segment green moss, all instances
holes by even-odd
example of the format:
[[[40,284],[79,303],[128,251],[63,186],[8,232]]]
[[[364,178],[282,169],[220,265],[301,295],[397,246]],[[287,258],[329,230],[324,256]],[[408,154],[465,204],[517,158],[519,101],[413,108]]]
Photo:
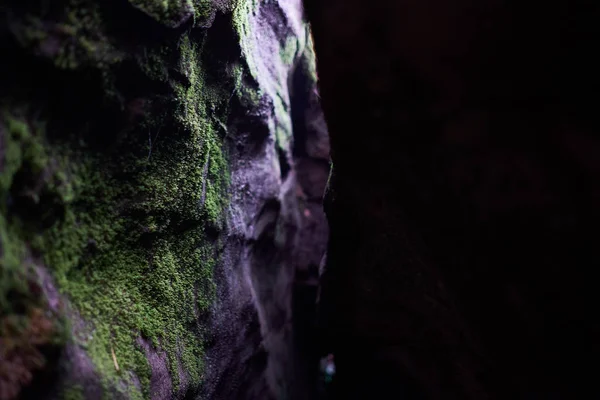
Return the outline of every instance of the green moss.
[[[3,201],[0,228],[4,258],[11,267],[2,269],[2,286],[6,283],[4,272],[16,270],[25,250],[22,243],[29,242],[53,273],[60,288],[86,322],[86,332],[78,332],[78,344],[86,349],[107,389],[127,390],[132,398],[149,397],[150,369],[144,353],[136,343],[140,336],[147,338],[154,346],[166,351],[175,391],[179,382],[178,367],[185,371],[190,385],[199,385],[203,375],[203,340],[198,318],[209,311],[216,289],[211,275],[216,264],[216,244],[205,232],[221,231],[228,202],[229,174],[227,156],[220,137],[218,120],[224,120],[233,82],[208,84],[202,62],[202,46],[184,35],[177,46],[162,45],[148,52],[149,56],[139,58],[141,70],[150,79],[168,82],[173,92],[160,108],[163,114],[144,119],[122,142],[119,149],[110,156],[92,151],[74,137],[84,136],[85,132],[60,133],[71,140],[46,143],[44,127],[25,113],[17,119],[7,112],[0,129],[9,132],[0,186]],[[6,197],[14,176],[23,168],[26,161],[28,173],[44,177],[31,191],[33,196],[46,191],[61,210],[61,218],[45,230],[33,225],[23,228],[20,236],[13,234],[24,221],[6,221]],[[155,136],[164,120],[170,120],[166,138],[152,148],[144,139],[150,129]],[[185,79],[169,80],[166,57],[177,57],[176,67]],[[135,373],[141,384],[141,393],[130,382],[130,371]],[[0,301],[7,306],[6,296],[0,294]],[[131,151],[146,146],[148,151]]]
[[[276,142],[278,147],[284,151],[288,149],[291,141],[292,137],[291,127],[285,125],[288,124],[282,124],[277,127],[275,131],[276,135]]]
[[[71,386],[63,391],[62,396],[62,400],[85,400],[83,388],[81,385],[75,385]]]
[[[193,18],[195,22],[201,25],[207,20],[213,11],[213,5],[211,0],[128,0],[130,4],[142,11],[153,18],[157,21],[171,28],[176,28],[189,19]]]
[[[202,372],[202,339],[193,328],[200,313],[206,312],[213,296],[212,270],[216,261],[212,255],[213,244],[206,240],[205,223],[219,225],[226,200],[226,162],[218,144],[214,142],[209,146],[195,145],[188,140],[174,141],[162,152],[156,151],[151,166],[140,172],[129,186],[120,188],[121,183],[112,179],[109,171],[104,171],[98,161],[82,160],[72,153],[66,166],[71,178],[70,187],[76,200],[70,203],[64,198],[67,207],[64,219],[45,234],[43,249],[46,264],[53,268],[60,287],[71,299],[83,317],[93,325],[91,342],[85,344],[91,357],[107,384],[114,386],[118,381],[129,379],[125,371],[134,371],[139,378],[145,393],[149,386],[150,372],[145,356],[136,345],[137,336],[147,337],[155,347],[166,349],[173,378],[176,384],[179,378],[177,370],[179,359],[192,384],[199,384]],[[141,215],[138,221],[121,217],[114,206],[130,196],[134,191],[140,200],[130,205],[130,212]],[[207,176],[203,176],[198,162],[213,154]],[[204,143],[213,141],[205,129]],[[206,207],[198,204],[204,195]],[[113,351],[119,368],[114,364]],[[206,194],[201,193],[206,186]]]
[[[313,84],[317,84],[318,82],[317,66],[316,63],[317,62],[316,55],[314,48],[314,44],[312,34],[310,27],[306,26],[307,36],[307,41],[304,53],[303,54],[303,64],[308,76],[310,77]]]
[[[169,77],[168,70],[168,65],[165,59],[167,59],[172,51],[170,47],[166,45],[162,45],[154,48],[146,48],[142,54],[137,56],[138,64],[144,74],[153,80],[163,82],[168,82]]]
[[[280,58],[284,65],[288,66],[292,66],[296,60],[297,56],[300,46],[298,38],[294,35],[291,35],[286,38],[285,44],[280,48]]]
[[[153,345],[166,350],[173,379],[177,389],[179,361],[190,378],[190,385],[199,384],[202,374],[202,340],[195,328],[198,315],[207,312],[214,294],[212,271],[216,262],[213,255],[214,245],[206,239],[205,229],[210,226],[220,229],[224,222],[223,211],[227,203],[228,167],[221,143],[207,115],[207,107],[219,98],[216,91],[205,85],[199,59],[200,51],[184,37],[180,51],[180,66],[190,84],[174,83],[177,100],[172,114],[178,131],[155,150],[143,169],[135,157],[125,157],[119,161],[121,170],[133,174],[128,185],[114,179],[112,172],[101,165],[101,161],[79,156],[74,151],[64,156],[69,160],[64,165],[75,201],[68,204],[64,219],[46,234],[44,248],[46,263],[54,269],[61,289],[68,294],[84,318],[93,323],[92,340],[86,345],[95,364],[108,385],[128,378],[124,371],[135,371],[145,391],[149,387],[150,371],[144,356],[135,343],[139,335],[149,339]],[[132,199],[127,207],[129,213],[140,216],[136,219],[122,217],[115,205],[122,203]],[[117,371],[113,351],[119,367]]]
[[[103,33],[105,29],[99,10],[99,4],[92,0],[67,0],[61,16],[52,18],[51,24],[39,15],[28,15],[17,19],[13,25],[13,30],[21,43],[25,47],[33,49],[36,54],[49,58],[58,68],[70,70],[86,66],[105,68],[122,60],[124,54],[115,48],[107,36]]]
[[[255,50],[251,39],[252,31],[250,20],[250,15],[255,14],[258,8],[258,0],[234,0],[233,13],[233,26],[239,38],[239,42],[242,50],[242,54],[245,62],[251,75],[256,79],[258,78],[258,70],[254,58]]]
[[[231,96],[236,95],[240,98],[244,87],[244,70],[243,66],[239,63],[235,63],[229,67],[229,75],[233,78],[234,84],[234,90]]]
[[[46,367],[48,363],[46,351],[55,348],[59,350],[65,343],[65,323],[62,317],[49,308],[37,275],[35,262],[21,220],[8,217],[9,203],[26,201],[35,204],[40,202],[39,194],[23,186],[19,172],[25,168],[34,182],[43,174],[48,162],[48,156],[37,133],[39,128],[27,123],[18,113],[7,112],[0,107],[0,134],[3,150],[0,154],[0,327],[0,383],[5,389],[4,393],[18,395],[22,387],[29,384],[36,372]]]
[[[26,256],[26,249],[24,243],[20,240],[15,229],[9,225],[5,217],[0,214],[0,248],[1,252],[0,259],[0,315],[7,315],[13,312],[15,305],[10,301],[8,296],[11,291],[22,296],[30,296],[27,280],[28,271],[24,268],[24,264]]]
[[[13,305],[8,298],[9,292],[13,291],[23,296],[28,296],[27,280],[30,273],[25,266],[27,253],[27,249],[19,234],[17,226],[10,224],[6,216],[9,197],[9,192],[16,174],[27,161],[32,162],[37,166],[44,163],[47,158],[43,151],[38,160],[35,153],[40,150],[39,144],[35,142],[29,126],[21,119],[7,112],[2,112],[0,116],[0,133],[3,139],[4,150],[1,161],[0,187],[0,238],[0,315],[6,315],[12,312]]]
[[[249,79],[248,72],[241,63],[237,63],[232,66],[229,73],[234,82],[234,89],[231,95],[232,98],[235,94],[246,109],[253,109],[257,107],[264,96],[264,94],[260,87],[255,88],[255,80]]]

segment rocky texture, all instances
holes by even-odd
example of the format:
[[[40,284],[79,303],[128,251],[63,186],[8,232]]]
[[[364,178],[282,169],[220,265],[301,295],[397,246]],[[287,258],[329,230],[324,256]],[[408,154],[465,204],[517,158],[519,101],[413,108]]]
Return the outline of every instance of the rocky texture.
[[[334,350],[338,366],[340,398],[380,398],[386,392],[402,398],[459,399],[548,399],[598,396],[593,366],[600,353],[596,305],[598,296],[592,270],[600,261],[593,227],[600,223],[597,101],[599,63],[592,50],[598,37],[597,7],[586,1],[548,3],[507,1],[397,1],[333,0],[325,2],[307,0],[306,5],[314,36],[323,108],[329,125],[334,169],[326,207],[332,233],[320,305],[326,350]]]
[[[296,361],[292,331],[292,285],[296,269],[307,269],[323,250],[326,232],[315,185],[323,187],[327,168],[327,146],[325,125],[314,125],[320,114],[315,88],[314,56],[299,2],[291,0],[271,1],[53,0],[8,1],[0,7],[0,40],[3,61],[0,70],[0,398],[62,398],[66,399],[173,398],[255,399],[290,398]],[[305,254],[300,262],[293,261],[299,251]],[[307,196],[299,189],[311,185]],[[319,235],[307,235],[307,230],[319,231]],[[312,114],[303,115],[310,104]]]

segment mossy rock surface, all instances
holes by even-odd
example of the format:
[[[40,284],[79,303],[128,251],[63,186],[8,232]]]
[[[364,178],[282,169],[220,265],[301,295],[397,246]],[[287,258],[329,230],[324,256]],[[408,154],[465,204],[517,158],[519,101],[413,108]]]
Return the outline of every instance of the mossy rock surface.
[[[206,378],[205,346],[212,333],[207,329],[218,286],[213,273],[221,260],[229,229],[227,214],[231,206],[232,133],[229,128],[233,116],[259,113],[271,102],[251,66],[247,35],[239,21],[256,11],[257,3],[193,0],[131,0],[127,1],[61,0],[50,3],[30,0],[9,2],[0,9],[0,38],[7,61],[0,66],[0,339],[3,352],[23,346],[13,340],[16,332],[23,336],[39,334],[24,372],[34,379],[69,369],[69,359],[59,358],[60,350],[71,345],[89,359],[105,398],[149,398],[157,368],[166,368],[173,397],[181,397],[194,391]],[[45,391],[53,398],[88,398],[90,390],[76,380],[67,377]],[[16,393],[26,391],[31,380],[20,383],[0,367],[0,384]],[[292,63],[291,41],[282,37],[281,57]],[[162,366],[153,365],[148,351],[163,353]],[[39,277],[48,271],[48,280]]]
[[[63,296],[86,323],[74,331],[71,340],[86,350],[109,397],[115,389],[132,397],[147,396],[152,368],[136,341],[141,336],[166,353],[175,393],[182,379],[190,386],[200,383],[203,372],[203,327],[198,321],[207,313],[215,292],[212,271],[218,259],[219,238],[225,224],[224,211],[228,203],[228,161],[219,119],[227,117],[229,96],[235,82],[224,72],[220,82],[210,80],[203,56],[208,34],[204,29],[163,35],[129,45],[135,38],[114,20],[118,11],[135,22],[141,34],[151,36],[152,24],[134,8],[112,10],[96,2],[69,1],[51,10],[37,8],[11,10],[12,21],[1,37],[11,47],[13,64],[4,66],[0,129],[2,133],[1,229],[2,237],[2,288],[0,292],[3,320],[19,318],[24,326],[35,324],[37,308],[44,306],[44,293],[33,293],[29,283],[38,281],[28,263],[31,258],[48,268]],[[31,299],[23,310],[15,310],[14,292]],[[145,8],[135,5],[154,17],[160,8]],[[64,394],[71,399],[75,393],[71,387]],[[43,369],[42,359],[32,369]]]

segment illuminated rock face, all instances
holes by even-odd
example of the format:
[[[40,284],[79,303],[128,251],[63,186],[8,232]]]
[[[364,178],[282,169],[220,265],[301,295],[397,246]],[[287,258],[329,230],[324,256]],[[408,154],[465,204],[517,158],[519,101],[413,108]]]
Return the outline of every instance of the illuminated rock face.
[[[320,298],[321,327],[325,341],[323,353],[335,353],[339,398],[378,398],[390,393],[403,393],[406,398],[458,399],[569,398],[588,392],[598,394],[590,366],[599,354],[594,267],[600,261],[593,230],[600,216],[598,201],[600,168],[596,93],[600,86],[598,59],[591,52],[598,35],[597,14],[582,1],[538,4],[509,1],[426,1],[306,0],[305,5],[315,41],[322,103],[330,133],[333,169],[326,202],[331,235]]]
[[[0,399],[27,398],[141,398],[280,399],[308,388],[295,371],[305,368],[302,354],[295,351],[292,309],[294,278],[310,270],[313,276],[326,245],[327,229],[320,203],[328,172],[328,139],[318,101],[312,44],[298,1],[59,0],[51,3],[34,1],[9,1],[0,8],[0,41],[3,51],[0,81]]]

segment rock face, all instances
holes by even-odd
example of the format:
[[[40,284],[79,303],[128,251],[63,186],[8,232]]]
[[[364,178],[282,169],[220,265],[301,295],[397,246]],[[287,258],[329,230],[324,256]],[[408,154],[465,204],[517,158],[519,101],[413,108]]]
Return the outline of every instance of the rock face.
[[[0,8],[0,205],[0,398],[96,399],[143,398],[271,399],[304,398],[303,357],[295,350],[292,313],[295,273],[313,274],[326,245],[327,229],[320,203],[329,168],[327,132],[319,108],[311,38],[298,1],[114,0],[7,1]]]
[[[597,8],[583,1],[549,3],[505,1],[425,1],[307,0],[305,5],[313,31],[323,106],[331,136],[333,172],[325,203],[331,234],[319,308],[325,350],[335,352],[338,370],[337,385],[341,399],[396,398],[465,399],[547,399],[598,396],[593,366],[600,352],[596,306],[598,296],[592,270],[600,261],[593,227],[599,224],[600,169],[597,106],[599,60],[591,52],[598,37]]]

